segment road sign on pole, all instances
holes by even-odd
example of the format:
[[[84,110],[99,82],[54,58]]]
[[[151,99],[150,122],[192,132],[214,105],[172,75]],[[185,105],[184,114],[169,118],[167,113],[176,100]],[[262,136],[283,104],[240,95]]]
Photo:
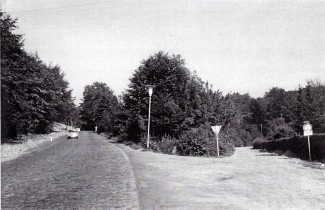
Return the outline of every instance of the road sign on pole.
[[[306,136],[313,135],[312,126],[309,122],[310,121],[305,121],[303,127],[304,132],[304,136]]]
[[[218,135],[222,126],[221,126],[215,125],[217,126],[211,126],[212,130],[213,130],[217,137],[217,155],[219,158],[219,150],[218,139]]]
[[[313,135],[313,131],[304,131],[304,136],[309,136]]]
[[[304,132],[304,136],[307,136],[308,140],[308,144],[309,156],[310,161],[311,159],[311,153],[310,144],[310,140],[309,136],[312,135],[313,135],[312,126],[309,122],[310,121],[305,121],[303,127]]]

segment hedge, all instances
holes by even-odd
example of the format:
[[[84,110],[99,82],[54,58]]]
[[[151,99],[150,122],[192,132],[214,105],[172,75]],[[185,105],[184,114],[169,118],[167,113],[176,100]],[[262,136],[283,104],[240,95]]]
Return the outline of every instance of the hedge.
[[[273,141],[257,141],[253,146],[254,149],[264,149],[270,152],[271,151],[280,150],[284,152],[288,150],[292,151],[298,158],[305,159],[309,159],[308,142],[308,138],[305,136],[297,136],[291,138],[281,139]],[[325,162],[325,135],[315,135],[308,137],[310,138],[311,156],[312,160],[320,161],[321,162]]]

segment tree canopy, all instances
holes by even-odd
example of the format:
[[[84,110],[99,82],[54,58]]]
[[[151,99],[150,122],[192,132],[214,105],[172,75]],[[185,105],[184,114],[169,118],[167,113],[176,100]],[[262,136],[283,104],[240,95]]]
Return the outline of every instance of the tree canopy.
[[[81,118],[84,123],[83,125],[83,129],[90,130],[94,130],[96,125],[99,132],[113,132],[115,114],[117,111],[118,104],[117,97],[114,95],[112,90],[104,83],[96,82],[91,85],[87,85],[84,89],[83,96],[83,101],[80,105],[80,112]]]
[[[314,80],[310,79],[307,83],[306,87],[299,86],[298,90],[290,91],[286,91],[283,89],[276,87],[270,89],[262,98],[254,99],[251,104],[251,108],[252,116],[251,123],[256,124],[264,124],[263,134],[272,139],[275,136],[281,137],[289,135],[298,135],[303,133],[302,127],[305,121],[309,121],[313,126],[313,131],[316,133],[325,133],[325,84],[315,78]],[[274,132],[280,129],[280,127],[285,128],[279,133]],[[283,131],[287,131],[285,135]],[[276,128],[277,125],[279,129]]]
[[[231,108],[229,98],[222,96],[221,92],[212,90],[208,83],[203,82],[196,74],[189,71],[185,66],[185,62],[180,55],[168,55],[168,53],[159,52],[143,61],[130,80],[129,88],[124,96],[125,109],[129,111],[129,121],[127,124],[127,132],[131,137],[139,140],[146,132],[146,128],[148,116],[148,92],[145,87],[148,85],[154,85],[154,94],[152,95],[151,118],[151,131],[153,136],[160,138],[167,135],[171,136],[178,137],[184,132],[193,128],[204,127],[210,129],[210,125],[227,122],[232,117],[236,111]]]
[[[14,19],[0,11],[1,31],[1,111],[1,131],[2,139],[9,138],[14,138],[21,134],[26,134],[31,132],[38,133],[42,133],[47,132],[49,125],[54,121],[62,122],[70,115],[70,111],[75,108],[71,94],[72,90],[69,90],[69,83],[65,80],[64,75],[59,66],[50,66],[41,61],[37,54],[28,54],[23,47],[23,36],[13,33],[17,26],[17,19]]]

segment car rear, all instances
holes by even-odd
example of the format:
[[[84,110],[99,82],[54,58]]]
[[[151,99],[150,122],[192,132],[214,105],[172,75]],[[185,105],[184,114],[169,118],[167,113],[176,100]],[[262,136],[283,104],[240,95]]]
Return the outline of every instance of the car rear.
[[[71,138],[78,138],[78,132],[73,130],[69,130],[68,132],[68,136],[69,140]]]

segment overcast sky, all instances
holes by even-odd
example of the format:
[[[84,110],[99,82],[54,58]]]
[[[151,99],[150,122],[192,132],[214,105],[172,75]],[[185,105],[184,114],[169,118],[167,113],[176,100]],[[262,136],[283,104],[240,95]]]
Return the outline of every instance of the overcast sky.
[[[279,87],[288,90],[298,89],[299,84],[305,87],[307,79],[320,79],[325,83],[325,1],[310,0],[274,1],[212,0],[208,1],[188,0],[134,1],[99,0],[1,0],[1,9],[9,14],[14,18],[18,18],[18,28],[17,33],[24,34],[25,51],[33,53],[37,52],[46,64],[59,65],[64,72],[78,104],[79,104],[85,86],[97,81],[106,83],[117,96],[128,88],[129,79],[141,63],[145,59],[161,50],[170,54],[180,54],[186,61],[186,67],[191,71],[197,71],[198,76],[212,84],[214,90],[220,90],[225,94],[229,92],[249,93],[253,97],[262,97],[271,87]]]

